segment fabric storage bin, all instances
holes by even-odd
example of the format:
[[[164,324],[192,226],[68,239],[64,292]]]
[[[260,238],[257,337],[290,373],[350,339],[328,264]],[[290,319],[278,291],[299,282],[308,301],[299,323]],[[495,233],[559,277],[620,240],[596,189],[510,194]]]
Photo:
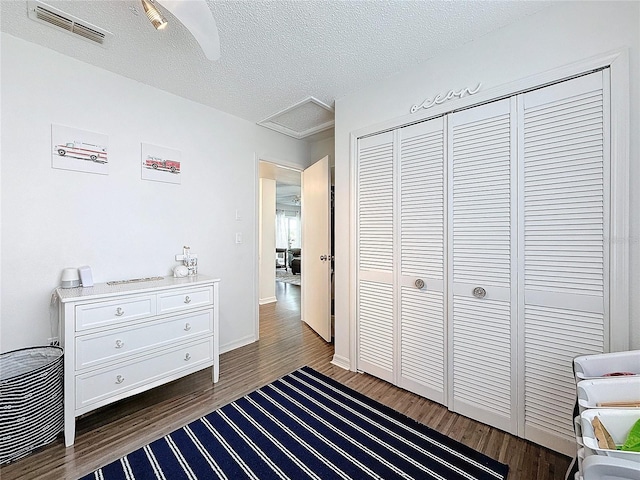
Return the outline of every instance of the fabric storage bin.
[[[64,422],[63,413],[63,348],[52,346],[43,346],[11,351],[0,355],[0,465],[22,457],[39,447],[53,441],[62,430]]]
[[[631,373],[635,375],[640,375],[640,350],[629,351],[580,356],[574,359],[574,368],[576,381],[595,378],[608,377],[609,374],[623,372]]]
[[[592,424],[593,417],[598,416],[616,444],[620,445],[625,442],[634,423],[640,419],[640,409],[588,409],[580,414],[584,446],[586,451],[590,450],[597,455],[605,455],[610,457],[619,458],[635,462],[640,463],[640,452],[636,452],[604,449],[599,447],[597,442]]]
[[[640,376],[633,376],[629,377],[611,377],[580,381],[577,385],[577,393],[579,406],[582,410],[590,408],[640,408]],[[632,403],[636,403],[637,406],[633,405],[627,406],[620,405],[621,402]],[[610,403],[613,405],[600,405],[603,403]]]

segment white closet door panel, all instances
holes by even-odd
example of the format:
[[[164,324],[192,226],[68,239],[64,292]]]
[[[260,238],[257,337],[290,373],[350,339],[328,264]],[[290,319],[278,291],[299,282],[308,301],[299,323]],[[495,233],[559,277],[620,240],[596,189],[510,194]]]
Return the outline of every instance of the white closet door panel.
[[[525,334],[526,354],[524,381],[525,390],[524,437],[566,453],[575,452],[574,434],[572,420],[575,401],[575,382],[571,367],[574,357],[581,355],[602,353],[604,346],[604,334],[602,314],[583,313],[565,309],[527,306],[525,310]]]
[[[509,99],[450,115],[450,153],[452,190],[451,197],[452,206],[453,282],[460,282],[509,287],[511,278],[511,120]]]
[[[515,368],[513,291],[511,286],[514,261],[513,187],[515,179],[511,173],[514,154],[514,132],[511,100],[507,99],[453,114],[449,118],[448,142],[449,148],[449,253],[451,257],[450,276],[450,347],[453,357],[449,364],[452,382],[449,407],[455,411],[515,434],[517,420],[514,376]],[[475,287],[482,287],[487,294],[483,298],[476,298],[473,294]]]
[[[393,271],[393,178],[394,174],[393,155],[393,136],[390,132],[361,139],[359,145],[358,170],[358,264],[360,270],[376,270],[389,272]]]
[[[453,405],[449,406],[455,411],[509,431],[512,423],[511,367],[511,309],[510,302],[472,298],[453,295]]]
[[[606,331],[608,322],[608,248],[607,244],[609,197],[608,133],[605,125],[606,93],[603,89],[602,71],[522,95],[519,100],[521,187],[523,191],[522,200],[521,239],[524,271],[521,275],[524,318],[524,437],[560,451],[575,452],[572,417],[576,395],[571,362],[575,356],[603,352],[607,347]]]
[[[443,320],[444,298],[442,292],[419,290],[414,287],[401,287],[401,337],[400,386],[438,402],[444,403],[445,370],[444,351],[444,324]]]
[[[443,119],[438,118],[412,126],[400,129],[400,230],[401,274],[425,278],[442,280],[444,276],[444,142]]]
[[[399,215],[398,231],[400,252],[398,327],[399,340],[397,344],[399,349],[397,379],[398,385],[440,403],[445,403],[445,334],[444,265],[445,206],[444,119],[441,117],[400,129],[399,134],[399,177],[397,198]],[[418,279],[425,281],[425,288],[417,289],[414,282]]]
[[[524,95],[524,143],[525,287],[565,293],[603,295],[605,259],[604,244],[605,199],[604,182],[605,171],[603,151],[604,146],[602,86],[588,85],[595,90],[577,95],[583,100],[586,94],[591,103],[576,102],[572,97],[555,101],[551,91],[547,100],[537,92],[533,100]],[[570,119],[574,126],[580,126],[581,114],[585,108],[589,114],[588,128],[566,132],[562,127]],[[540,122],[545,122],[546,130],[530,132],[530,125],[535,126]],[[550,151],[556,156],[554,164],[539,155]],[[593,111],[600,115],[600,122],[591,122]],[[592,218],[575,219],[577,212]],[[584,77],[575,81],[579,84],[592,79]],[[562,224],[568,221],[572,221],[570,229]],[[572,158],[566,158],[564,154],[571,154]],[[588,148],[588,157],[584,152]]]
[[[358,291],[358,369],[370,373],[388,381],[393,381],[393,285],[367,281],[360,281]]]
[[[357,256],[358,274],[357,293],[358,369],[372,374],[389,381],[393,381],[394,343],[394,211],[394,133],[388,132],[359,140],[359,148],[357,168]]]

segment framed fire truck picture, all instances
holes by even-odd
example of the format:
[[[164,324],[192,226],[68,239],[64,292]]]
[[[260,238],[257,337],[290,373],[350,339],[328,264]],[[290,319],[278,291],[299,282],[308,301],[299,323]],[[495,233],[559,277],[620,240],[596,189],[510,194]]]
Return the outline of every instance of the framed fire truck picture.
[[[77,171],[97,174],[108,175],[108,136],[103,134],[78,129],[70,127],[52,124],[52,168]]]
[[[170,183],[181,184],[181,151],[170,148],[144,143],[142,143],[141,153],[142,179],[146,180]]]

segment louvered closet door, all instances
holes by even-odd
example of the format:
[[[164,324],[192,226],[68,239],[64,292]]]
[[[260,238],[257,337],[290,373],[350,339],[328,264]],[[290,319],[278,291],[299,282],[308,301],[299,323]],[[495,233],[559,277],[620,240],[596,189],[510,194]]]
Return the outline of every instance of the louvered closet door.
[[[445,376],[444,257],[445,210],[444,173],[444,144],[443,117],[404,128],[399,131],[399,191],[400,280],[399,285],[399,368],[398,383],[402,387],[441,403],[445,403]],[[424,286],[416,285],[417,280],[424,282]]]
[[[522,197],[521,255],[524,259],[524,269],[521,276],[521,309],[524,319],[524,363],[522,373],[524,380],[524,437],[564,453],[575,452],[572,416],[575,399],[575,384],[572,371],[572,359],[578,355],[602,353],[608,346],[608,251],[609,185],[608,94],[603,87],[605,70],[525,94],[519,98],[520,134],[520,167],[524,191]]]
[[[394,133],[388,132],[359,140],[359,149],[357,167],[357,262],[358,277],[357,286],[358,369],[372,374],[387,381],[394,382],[394,320],[394,288],[393,284],[394,262]]]
[[[516,346],[515,325],[516,289],[511,286],[514,279],[515,256],[514,188],[516,179],[511,175],[515,141],[514,115],[515,99],[507,99],[453,114],[449,118],[448,134],[449,156],[449,253],[451,260],[449,275],[450,282],[449,333],[451,389],[449,393],[449,409],[512,433],[517,431]]]

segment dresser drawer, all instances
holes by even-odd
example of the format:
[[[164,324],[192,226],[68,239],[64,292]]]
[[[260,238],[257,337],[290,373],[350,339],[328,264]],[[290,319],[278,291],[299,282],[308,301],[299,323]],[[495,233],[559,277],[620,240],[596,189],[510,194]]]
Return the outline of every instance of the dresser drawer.
[[[213,304],[213,287],[202,287],[200,288],[193,288],[160,293],[157,296],[157,308],[158,314],[171,313],[182,310],[211,305]]]
[[[120,359],[128,355],[140,353],[154,348],[170,346],[197,337],[213,334],[213,310],[206,310],[193,313],[151,321],[129,327],[123,327],[115,331],[110,331],[76,337],[76,371]]]
[[[195,371],[213,363],[213,338],[200,341],[195,341],[186,345],[169,349],[155,355],[151,355],[96,371],[78,375],[75,380],[76,394],[76,410],[80,410],[98,403],[104,404],[124,398],[134,393],[139,393],[183,375],[185,371]]]
[[[116,300],[80,305],[76,306],[76,320],[75,325],[76,331],[80,331],[140,319],[152,316],[156,314],[156,295],[148,295],[150,296],[130,297],[126,297]]]

